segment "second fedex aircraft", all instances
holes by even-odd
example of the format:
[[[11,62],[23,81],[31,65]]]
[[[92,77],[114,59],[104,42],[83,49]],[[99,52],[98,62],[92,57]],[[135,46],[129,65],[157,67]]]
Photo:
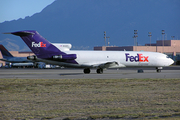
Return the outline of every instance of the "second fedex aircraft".
[[[28,59],[30,60],[34,60],[54,65],[58,65],[66,67],[80,68],[84,68],[84,73],[88,74],[89,73],[91,68],[95,68],[97,69],[97,73],[103,73],[103,69],[107,68],[111,68],[132,67],[155,67],[157,70],[157,72],[160,72],[163,66],[168,66],[174,63],[174,61],[166,55],[161,53],[153,52],[128,51],[75,51],[71,50],[67,51],[61,50],[59,49],[44,38],[36,31],[30,30],[24,30],[26,31],[21,31],[9,33],[15,35],[20,36],[23,40],[36,56],[29,56]]]

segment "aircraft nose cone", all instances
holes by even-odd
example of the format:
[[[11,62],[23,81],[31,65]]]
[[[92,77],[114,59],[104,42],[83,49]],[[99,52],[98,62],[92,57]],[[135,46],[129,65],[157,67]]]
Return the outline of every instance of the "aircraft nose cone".
[[[174,62],[174,60],[170,59],[169,62],[171,66]]]

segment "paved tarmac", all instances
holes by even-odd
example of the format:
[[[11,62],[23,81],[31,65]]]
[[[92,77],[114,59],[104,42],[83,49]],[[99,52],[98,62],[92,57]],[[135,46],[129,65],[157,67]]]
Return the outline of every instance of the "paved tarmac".
[[[96,69],[92,69],[90,74],[85,74],[83,73],[83,69],[35,69],[31,68],[27,69],[17,68],[10,69],[0,68],[0,78],[12,78],[31,79],[114,79],[125,78],[129,79],[134,78],[138,78],[136,79],[143,78],[180,78],[180,66],[172,66],[170,67],[166,67],[160,72],[162,73],[157,73],[155,69],[153,68],[144,68],[144,73],[137,73],[138,68],[131,68],[113,69],[108,69],[102,74],[98,74],[96,73]]]

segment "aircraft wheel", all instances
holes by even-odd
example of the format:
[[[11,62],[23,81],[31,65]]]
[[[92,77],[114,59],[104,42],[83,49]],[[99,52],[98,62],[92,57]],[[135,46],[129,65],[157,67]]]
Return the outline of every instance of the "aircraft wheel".
[[[160,73],[161,71],[161,69],[157,69],[157,72]]]
[[[90,70],[91,69],[88,68],[84,69],[84,73],[87,74],[91,73],[90,72]]]
[[[143,69],[138,69],[137,73],[144,73]]]
[[[100,68],[99,70],[98,68],[96,72],[99,74],[102,74],[103,73],[103,69]]]

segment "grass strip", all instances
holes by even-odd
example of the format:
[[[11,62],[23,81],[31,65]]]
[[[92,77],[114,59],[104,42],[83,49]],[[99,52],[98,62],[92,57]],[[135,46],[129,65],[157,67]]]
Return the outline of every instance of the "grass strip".
[[[55,118],[64,119],[78,119],[82,118],[86,119],[91,118],[91,119],[112,118],[127,118],[131,119],[140,118],[169,118],[180,117],[180,79],[103,79],[105,80],[99,79],[48,79],[0,79],[0,113],[1,119],[36,119],[34,118],[47,119]]]

